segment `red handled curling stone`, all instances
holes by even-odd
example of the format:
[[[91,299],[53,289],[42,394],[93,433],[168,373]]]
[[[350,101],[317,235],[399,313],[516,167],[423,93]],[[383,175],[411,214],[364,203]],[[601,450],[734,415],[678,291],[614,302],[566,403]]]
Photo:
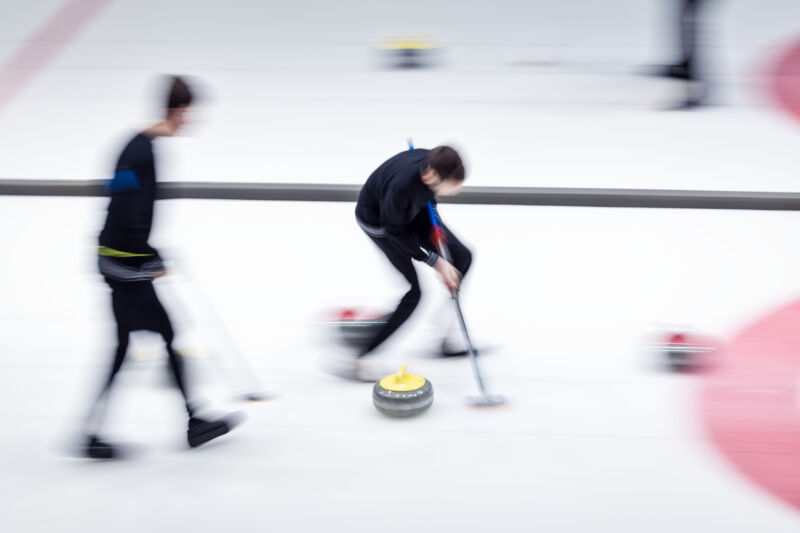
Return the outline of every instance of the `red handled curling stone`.
[[[355,309],[345,309],[338,312],[334,320],[335,321],[340,339],[344,344],[352,347],[358,349],[366,348],[385,324],[388,318],[388,314],[376,312],[365,312]]]
[[[668,369],[678,372],[692,372],[699,371],[707,367],[710,362],[710,357],[716,348],[715,343],[709,339],[681,332],[671,332],[665,336],[658,346],[664,363]]]

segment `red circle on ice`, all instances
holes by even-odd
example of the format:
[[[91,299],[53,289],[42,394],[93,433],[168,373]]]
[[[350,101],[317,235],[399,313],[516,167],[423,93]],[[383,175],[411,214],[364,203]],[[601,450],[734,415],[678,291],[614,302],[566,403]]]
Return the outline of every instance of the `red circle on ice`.
[[[800,510],[800,397],[798,393],[798,381],[800,377],[800,300],[763,317],[739,332],[726,347],[713,366],[703,377],[701,392],[701,413],[703,421],[713,443],[730,462],[749,479],[770,493]]]
[[[795,119],[800,120],[800,39],[782,52],[772,66],[768,75],[768,84],[770,92],[782,108],[790,113]]]

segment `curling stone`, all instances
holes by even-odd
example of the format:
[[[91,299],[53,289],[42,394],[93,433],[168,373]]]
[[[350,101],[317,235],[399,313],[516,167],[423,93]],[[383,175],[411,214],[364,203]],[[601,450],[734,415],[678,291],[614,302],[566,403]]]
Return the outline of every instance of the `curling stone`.
[[[709,364],[710,357],[715,348],[713,341],[681,332],[673,332],[666,335],[659,345],[664,363],[668,369],[678,372],[695,372],[706,368]]]
[[[394,36],[387,39],[382,43],[380,47],[384,54],[390,67],[395,68],[411,69],[429,67],[434,64],[436,54],[439,48],[437,44],[430,40],[429,36],[407,35],[402,36]]]
[[[346,309],[339,312],[335,320],[337,324],[340,337],[342,342],[347,345],[358,349],[365,348],[374,339],[378,332],[385,324],[389,316],[381,313],[364,313],[354,309]]]
[[[430,382],[420,376],[406,373],[406,365],[403,365],[397,373],[385,377],[375,384],[373,388],[373,402],[376,408],[384,414],[393,417],[409,417],[420,414],[428,409],[433,402],[433,388]]]

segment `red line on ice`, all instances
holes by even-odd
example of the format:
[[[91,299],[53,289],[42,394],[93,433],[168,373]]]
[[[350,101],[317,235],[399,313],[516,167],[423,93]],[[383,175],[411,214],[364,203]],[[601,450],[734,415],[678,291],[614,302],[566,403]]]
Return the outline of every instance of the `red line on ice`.
[[[26,41],[9,59],[6,63],[0,66],[0,110],[22,91],[28,82],[38,74],[90,21],[110,0],[69,0],[56,12],[34,33]]]

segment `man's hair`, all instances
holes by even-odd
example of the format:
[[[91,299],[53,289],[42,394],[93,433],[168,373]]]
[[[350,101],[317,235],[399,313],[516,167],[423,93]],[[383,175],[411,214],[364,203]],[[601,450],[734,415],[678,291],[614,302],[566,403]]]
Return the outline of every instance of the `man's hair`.
[[[465,170],[461,159],[458,153],[452,148],[448,146],[438,146],[430,151],[427,158],[428,165],[444,180],[463,181],[465,178]]]
[[[166,105],[166,109],[169,110],[188,107],[192,102],[194,98],[193,93],[189,86],[183,78],[179,76],[169,76],[167,79],[167,83],[169,90]]]

